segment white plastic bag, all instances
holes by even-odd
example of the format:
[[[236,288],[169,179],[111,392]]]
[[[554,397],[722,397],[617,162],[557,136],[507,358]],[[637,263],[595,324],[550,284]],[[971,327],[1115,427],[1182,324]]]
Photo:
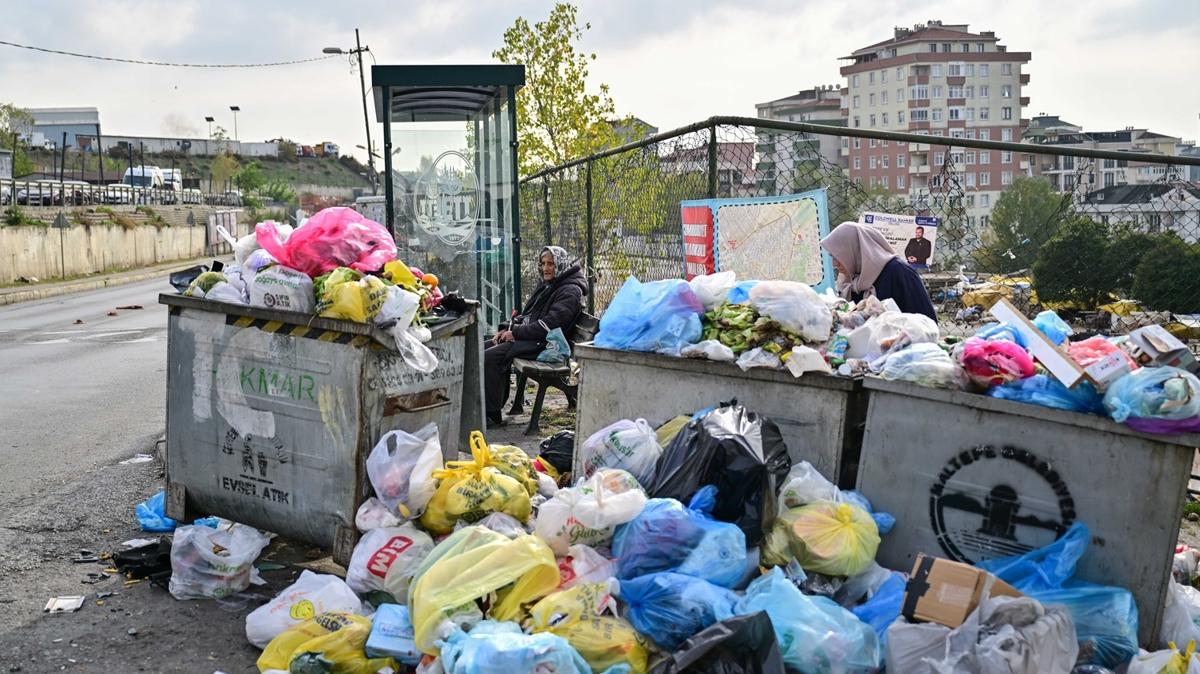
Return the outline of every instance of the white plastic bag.
[[[1165,648],[1172,642],[1178,645],[1186,645],[1190,640],[1200,644],[1200,626],[1196,625],[1200,617],[1200,591],[1172,580],[1167,595],[1160,633],[1159,646]]]
[[[788,509],[798,507],[818,501],[838,501],[839,490],[836,486],[815,469],[809,462],[802,460],[792,466],[784,481],[784,485],[780,491],[780,514]]]
[[[800,345],[792,348],[791,353],[785,364],[786,369],[796,378],[807,372],[818,372],[831,374],[832,370],[819,351],[806,346]]]
[[[399,430],[389,432],[383,435],[368,457],[366,464],[368,476],[378,498],[390,511],[407,520],[420,516],[436,490],[437,483],[433,476],[433,472],[443,467],[442,452],[436,423],[431,422],[412,434]]]
[[[566,555],[570,546],[577,544],[596,546],[608,544],[617,525],[633,520],[645,507],[647,496],[634,477],[626,471],[617,469],[597,470],[587,481],[573,488],[561,489],[558,494],[541,505],[536,519],[535,532],[558,556]]]
[[[823,343],[829,339],[832,326],[833,313],[810,286],[799,282],[774,280],[760,282],[751,289],[749,295],[751,304],[760,315],[766,316],[779,323],[785,329],[798,334],[808,342]]]
[[[735,363],[742,371],[747,371],[753,368],[778,369],[782,368],[782,363],[779,357],[767,351],[760,347],[744,351]]]
[[[580,448],[583,477],[588,478],[600,468],[617,468],[630,472],[643,486],[653,482],[656,464],[663,450],[658,443],[655,431],[643,418],[632,421],[626,418],[598,431],[586,439]]]
[[[732,349],[716,340],[705,340],[685,347],[679,352],[681,356],[687,358],[696,358],[727,362],[733,362],[737,359]]]
[[[923,314],[916,314],[892,312],[886,312],[874,318],[867,324],[871,329],[871,342],[867,356],[871,360],[883,355],[896,352],[915,344],[924,343],[937,343],[939,336],[938,326],[933,320]]]
[[[947,640],[951,632],[951,628],[935,623],[913,623],[901,618],[891,624],[886,630],[885,654],[886,672],[903,672],[907,674],[931,674],[934,670],[927,664],[928,660],[938,660],[944,656]]]
[[[304,570],[295,582],[280,592],[275,598],[251,612],[246,619],[246,637],[257,648],[265,648],[271,640],[286,630],[327,611],[342,611],[357,614],[361,613],[361,602],[355,593],[338,577]]]
[[[387,286],[388,293],[375,320],[378,325],[396,325],[402,330],[407,330],[415,317],[420,304],[420,297],[416,294],[409,291],[399,286]]]
[[[1177,656],[1179,650],[1168,648],[1153,652],[1143,652],[1130,661],[1126,674],[1160,674]],[[1188,660],[1187,674],[1200,674],[1200,659],[1194,653]],[[1181,646],[1177,644],[1177,647],[1186,651],[1187,645]]]
[[[693,278],[688,282],[692,290],[704,306],[705,310],[711,310],[725,301],[728,293],[736,284],[736,274],[732,270],[708,275],[700,275]]]
[[[211,287],[209,291],[205,294],[205,298],[209,300],[235,304],[240,304],[244,305],[248,303],[246,299],[238,289],[232,284],[228,282],[218,282]]]
[[[224,598],[246,589],[257,574],[253,562],[270,541],[269,537],[254,528],[242,525],[232,524],[215,529],[197,525],[179,526],[175,531],[170,555],[172,570],[169,586],[170,593],[177,599]]]
[[[303,273],[280,265],[275,265],[261,271],[255,275],[250,287],[250,305],[271,309],[312,314],[315,309],[314,289],[312,279]]]
[[[354,592],[365,593],[376,591],[387,591],[401,603],[407,601],[407,588],[413,574],[434,546],[430,535],[408,524],[397,527],[381,528],[370,531],[362,537],[354,549],[350,563],[347,568],[346,583]],[[388,577],[395,573],[390,584]]]
[[[420,337],[421,333],[417,327],[400,328],[400,322],[387,329],[387,331],[395,340],[396,348],[406,365],[421,373],[426,374],[432,373],[439,366],[439,361],[435,354],[425,345]],[[429,330],[423,329],[427,335]]]
[[[568,589],[577,585],[588,583],[603,582],[615,577],[618,571],[616,561],[608,558],[587,545],[578,544],[570,546],[566,556],[559,560],[560,580],[559,590]]]
[[[400,518],[376,497],[370,497],[357,509],[355,520],[356,527],[363,533],[379,528],[396,527],[403,523]]]
[[[470,524],[460,519],[456,525],[455,530],[470,526],[482,526],[512,539],[531,533],[528,528],[515,518],[505,513],[499,512],[493,512],[474,524]]]
[[[1061,606],[1046,607],[1030,597],[993,597],[984,599],[977,610],[960,626],[951,631],[947,636],[942,658],[930,657],[924,660],[928,670],[919,667],[896,671],[929,672],[939,674],[1070,674],[1080,651],[1076,631],[1067,609]],[[893,631],[889,628],[889,641]]]

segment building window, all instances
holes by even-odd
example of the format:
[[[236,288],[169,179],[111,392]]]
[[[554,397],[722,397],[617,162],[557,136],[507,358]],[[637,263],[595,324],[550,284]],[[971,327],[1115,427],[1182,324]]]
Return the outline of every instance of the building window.
[[[1012,129],[1006,128],[1001,130],[1001,141],[1006,142],[1012,142]]]
[[[905,176],[901,175],[897,177],[897,181],[896,185],[898,189],[905,189]]]
[[[1005,186],[1011,185],[1012,181],[1013,175],[1011,171],[1004,171],[1001,175],[1001,184]]]
[[[860,108],[860,103],[861,103],[859,95],[854,95],[852,99],[852,109],[856,109]]]
[[[976,151],[966,151],[965,156],[965,164],[970,165],[974,165],[976,162]]]
[[[881,156],[881,168],[886,169],[890,168],[890,156],[885,154]]]
[[[875,176],[871,176],[869,180],[870,187],[872,188],[876,187],[877,183],[877,179]]]
[[[979,140],[990,140],[990,130],[986,129],[981,129],[979,132]]]
[[[1012,86],[1006,84],[1001,86],[1001,97],[1006,99],[1012,97]]]
[[[950,131],[950,137],[954,139],[961,139],[965,137],[964,130],[960,129],[955,129]]]
[[[979,185],[984,186],[988,186],[990,183],[990,172],[982,172],[979,176]]]
[[[889,187],[889,176],[885,175],[881,177],[881,185],[886,188]]]
[[[917,85],[912,88],[911,95],[912,99],[919,100],[928,99],[928,89],[927,85]]]
[[[982,99],[988,99],[990,90],[989,86],[985,85],[981,85],[979,88],[979,97]]]
[[[966,130],[966,138],[969,139],[975,139],[976,135],[975,131],[973,129],[970,129]],[[974,110],[972,109],[967,109],[970,110]]]
[[[944,163],[944,152],[935,152],[934,157],[933,166],[937,167],[941,167]]]
[[[990,208],[990,195],[986,194],[980,194],[979,197],[979,206],[982,208]],[[986,173],[983,175],[987,175]]]
[[[952,50],[952,45],[949,43],[943,43],[942,46],[941,51],[944,53],[950,53]]]
[[[888,71],[885,69],[880,71],[880,79],[881,83],[888,83]]]
[[[939,99],[943,97],[943,87],[940,85],[932,85],[932,98]]]
[[[884,148],[888,147],[889,142],[885,139],[881,139],[879,142],[879,146]],[[886,119],[884,123],[886,124]]]
[[[932,114],[931,119],[935,122],[939,122],[943,120],[943,109],[939,108],[932,109]]]
[[[876,97],[874,93],[870,93],[868,99],[868,105],[873,108],[876,104]]]
[[[855,128],[859,128],[861,126],[860,121],[860,117],[856,116],[853,119],[853,125]]]
[[[849,139],[845,137],[841,137],[841,148],[844,150],[848,150],[849,146]]]
[[[903,103],[905,99],[904,94],[904,90],[901,88],[896,90],[896,99],[895,99],[897,103]]]
[[[872,138],[871,137],[868,141],[869,146],[870,150],[875,148],[877,144],[876,139]]]
[[[875,155],[871,155],[869,158],[869,168],[873,170],[877,168],[877,159]]]
[[[1115,175],[1112,173],[1105,173],[1104,176],[1104,187],[1111,187],[1115,185]]]
[[[896,158],[896,167],[901,168],[905,167],[906,163],[906,157],[905,153],[897,153]]]
[[[964,92],[965,98],[970,99],[974,98],[975,91],[974,86],[966,86]]]
[[[869,116],[870,126],[869,128],[876,128],[876,115],[874,114],[870,114]]]
[[[961,48],[962,52],[967,53],[971,52],[970,51],[970,43],[965,43],[965,42],[961,44]]]
[[[928,121],[928,109],[915,109],[910,111],[910,120],[913,122],[919,122]]]
[[[976,173],[970,172],[965,174],[965,187],[974,187],[976,184]]]
[[[975,64],[971,63],[967,63],[969,64],[965,64],[965,76],[971,77],[975,77]]]
[[[1001,110],[1002,114],[1001,119],[1004,120],[1012,120],[1012,107],[1002,107]]]
[[[990,114],[990,108],[984,107],[979,109],[979,119],[982,121],[989,120]],[[980,139],[983,139],[982,135]]]
[[[953,165],[964,165],[964,158],[962,150],[955,150],[950,153],[950,159]]]
[[[968,208],[973,208],[975,205],[975,197],[972,193],[965,196],[965,203]],[[973,225],[973,219],[968,221]]]
[[[989,77],[990,68],[989,64],[979,64],[979,76],[985,78]]]
[[[1008,151],[1002,151],[1000,154],[1000,164],[1012,164],[1012,152]]]
[[[904,78],[904,67],[896,67],[896,78],[897,82]]]
[[[948,98],[964,98],[964,87],[960,85],[952,85],[948,87]]]
[[[941,130],[934,130],[931,135],[938,137],[943,137],[945,133]]]
[[[861,138],[857,137],[853,139],[853,148],[856,149],[861,149]]]
[[[872,71],[868,73],[868,84],[872,86],[875,82],[875,73],[876,72]]]
[[[947,66],[947,76],[954,77],[963,76],[963,63],[948,63]]]
[[[854,87],[858,87],[859,85],[859,76],[858,74],[854,74],[851,79],[851,86]]]
[[[989,220],[990,220],[989,216],[985,215],[980,217],[980,227],[985,229],[989,227]]]
[[[1103,159],[1103,168],[1109,169],[1117,168],[1117,160],[1111,159]]]
[[[888,105],[888,92],[885,90],[880,92],[880,101],[881,105]]]
[[[1012,63],[1002,63],[1001,66],[1001,74],[1005,76],[1012,76]]]
[[[985,50],[985,44],[981,42],[980,43],[976,43],[976,52],[979,53],[983,53]]]
[[[888,117],[888,113],[884,112],[885,113],[881,113],[881,122],[882,126],[886,126],[885,127],[889,125]]]
[[[990,164],[990,151],[979,151],[979,164]]]
[[[942,77],[942,69],[940,64],[933,64],[931,67],[931,77]]]
[[[935,43],[930,43],[929,48],[930,46],[930,52],[937,52],[937,44]]]
[[[974,121],[975,117],[975,108],[966,108],[964,112],[965,112],[965,120],[970,121]],[[974,132],[972,131],[968,131],[968,137],[974,137]]]
[[[855,156],[853,162],[855,170],[861,170],[861,156]]]
[[[905,124],[905,112],[902,110],[897,112],[897,124]]]

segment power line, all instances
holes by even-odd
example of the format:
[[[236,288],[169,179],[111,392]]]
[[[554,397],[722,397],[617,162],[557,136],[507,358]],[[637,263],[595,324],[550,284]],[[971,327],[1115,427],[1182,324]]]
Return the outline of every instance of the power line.
[[[26,45],[0,40],[0,45],[59,55],[96,60],[144,65],[175,67],[198,68],[255,68],[281,66],[308,63],[329,59],[337,55],[325,55],[311,58],[278,62],[243,64],[201,64],[179,63],[100,56],[79,53]]]

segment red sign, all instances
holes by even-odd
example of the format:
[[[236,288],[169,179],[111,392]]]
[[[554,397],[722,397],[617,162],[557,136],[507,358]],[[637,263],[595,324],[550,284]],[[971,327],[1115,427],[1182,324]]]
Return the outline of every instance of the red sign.
[[[696,276],[715,273],[714,244],[714,223],[712,209],[708,206],[681,206],[686,279],[690,280]]]
[[[381,579],[385,578],[387,572],[398,556],[413,545],[412,539],[404,536],[395,536],[389,540],[374,553],[368,561],[367,566],[368,571]]]

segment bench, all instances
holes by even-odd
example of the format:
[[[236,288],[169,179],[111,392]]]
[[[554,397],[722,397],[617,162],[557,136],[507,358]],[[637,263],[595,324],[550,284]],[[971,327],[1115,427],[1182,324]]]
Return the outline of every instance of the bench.
[[[538,386],[530,420],[524,435],[537,435],[540,431],[540,418],[547,389],[551,387],[559,389],[567,396],[569,409],[575,409],[578,386],[569,383],[572,367],[571,360],[561,363],[545,363],[534,360],[517,358],[513,362],[512,367],[516,375],[516,390],[513,403],[509,411],[509,415],[520,415],[524,410],[525,387],[530,379],[536,382]],[[591,341],[599,330],[599,319],[583,311],[567,341],[573,345]]]

